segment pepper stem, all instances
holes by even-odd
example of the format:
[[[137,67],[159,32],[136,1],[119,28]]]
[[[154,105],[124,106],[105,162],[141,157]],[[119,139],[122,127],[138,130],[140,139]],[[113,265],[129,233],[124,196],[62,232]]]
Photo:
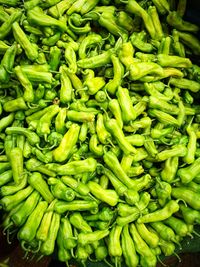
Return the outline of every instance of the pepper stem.
[[[110,267],[114,267],[113,266],[108,260],[104,259],[103,261]]]
[[[160,262],[162,266],[167,266],[160,258],[158,254],[157,257],[157,258],[159,262]]]

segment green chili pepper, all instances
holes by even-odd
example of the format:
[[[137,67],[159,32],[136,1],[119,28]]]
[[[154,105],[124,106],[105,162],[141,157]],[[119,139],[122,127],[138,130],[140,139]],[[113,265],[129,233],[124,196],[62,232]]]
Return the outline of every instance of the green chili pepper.
[[[80,12],[82,15],[87,13],[91,10],[98,4],[99,0],[88,0],[90,1],[85,1],[85,2],[82,7],[80,11]]]
[[[60,215],[56,213],[54,213],[52,217],[52,219],[49,230],[47,238],[44,242],[41,247],[41,253],[44,255],[51,255],[53,253],[55,245],[56,239],[60,224]]]
[[[107,119],[105,123],[105,125],[108,130],[115,138],[119,146],[123,151],[125,154],[136,153],[136,149],[126,140],[124,134],[122,130],[118,124],[116,119]]]
[[[150,224],[152,228],[157,232],[160,237],[166,241],[171,241],[176,243],[177,242],[176,240],[176,236],[174,232],[171,227],[170,227],[166,225],[162,222],[160,221],[156,221],[158,222],[151,222]]]
[[[140,235],[151,248],[156,248],[159,244],[159,238],[157,234],[153,232],[149,231],[149,230],[146,226],[146,225],[142,223],[137,223],[136,221],[135,225],[137,230]]]
[[[135,181],[134,181],[128,177],[122,168],[115,154],[110,151],[106,153],[105,153],[103,157],[104,161],[106,164],[110,169],[117,177],[121,182],[129,188],[134,188],[135,186]]]
[[[75,12],[78,13],[81,11],[82,7],[85,3],[87,1],[83,0],[77,0],[79,1],[75,1],[75,3],[72,3],[72,4],[67,11],[67,15],[70,15]]]
[[[175,67],[186,68],[190,68],[192,65],[191,61],[189,60],[191,59],[185,58],[184,58],[176,56],[171,56],[163,54],[159,54],[157,57],[157,60],[158,64],[162,66],[163,67]]]
[[[171,215],[179,210],[179,206],[175,200],[170,200],[163,208],[152,213],[147,214],[143,216],[138,219],[138,223],[142,223],[153,222],[157,221],[164,220],[170,217]]]
[[[85,34],[91,31],[91,27],[89,22],[86,22],[86,23],[83,27],[82,22],[89,20],[86,18],[82,18],[81,15],[77,14],[78,13],[74,13],[70,15],[68,19],[68,23],[69,27],[74,33],[79,34]]]
[[[50,182],[51,177],[48,181],[48,182],[51,186],[51,191],[54,196],[55,197],[59,199],[67,201],[71,201],[75,199],[75,193],[72,189],[68,187],[63,183],[59,180],[54,182],[56,183],[54,184],[55,183],[50,183]],[[57,180],[56,178],[55,180]]]
[[[133,19],[127,12],[123,11],[119,11],[117,17],[117,24],[118,24],[122,27],[126,29],[127,31],[131,31],[133,28]]]
[[[8,127],[6,128],[6,132],[8,135],[11,134],[21,134],[25,135],[25,136],[28,140],[31,145],[34,145],[39,144],[40,140],[40,139],[37,134],[33,132],[28,129],[21,127],[16,127],[12,126],[14,127]]]
[[[100,16],[99,14],[98,22],[101,26],[105,28],[111,33],[115,36],[120,37],[125,41],[127,41],[128,37],[128,33],[126,29],[122,27],[118,24],[117,25],[117,20],[113,13],[108,10],[104,10]]]
[[[97,157],[101,157],[102,156],[104,152],[103,153],[103,148],[102,144],[98,144],[98,136],[95,134],[93,134],[90,139],[89,142],[89,148],[92,153],[95,153],[93,154]]]
[[[28,181],[31,186],[36,189],[47,202],[50,203],[54,198],[50,191],[48,186],[46,182],[43,178],[41,174],[38,172],[33,172],[31,176],[28,177]]]
[[[32,9],[27,11],[27,19],[30,24],[37,25],[41,27],[41,26],[45,27],[46,26],[52,26],[52,25],[56,27],[61,31],[67,31],[66,26],[63,22],[56,19],[44,13],[42,9],[39,7],[37,6],[33,8]]]
[[[71,252],[70,254],[69,250],[65,249],[64,245],[65,239],[65,232],[64,225],[61,221],[57,236],[56,241],[57,241],[58,251],[58,257],[59,261],[64,262],[68,262],[68,261],[71,257]]]
[[[77,240],[75,240],[73,234],[72,230],[72,226],[69,219],[67,218],[62,218],[61,221],[61,229],[63,232],[65,239],[64,237],[63,244],[64,248],[68,250],[69,249],[70,249],[74,248],[77,244]]]
[[[171,26],[176,29],[185,32],[183,31],[190,32],[197,32],[199,29],[200,28],[196,25],[190,22],[184,21],[181,17],[177,11],[172,11],[168,14],[167,19],[167,23]]]
[[[134,189],[127,189],[129,190],[125,191],[124,196],[125,194],[125,199],[127,204],[132,205],[136,204],[139,200],[139,193]]]
[[[120,60],[126,68],[126,70],[129,70],[130,66],[136,62],[133,56],[134,56],[135,49],[134,48],[130,40],[129,42],[127,42],[123,43],[119,52],[119,58]]]
[[[72,125],[65,135],[64,135],[62,140],[61,140],[60,144],[53,152],[53,156],[55,160],[55,161],[60,162],[64,161],[68,158],[71,151],[71,150],[76,143],[78,139],[80,128],[78,124],[72,124]]]
[[[112,206],[115,206],[118,202],[119,198],[117,194],[114,190],[110,189],[103,189],[98,183],[91,181],[89,181],[88,184],[90,191],[94,196],[102,201],[107,203],[108,204]]]
[[[3,108],[6,112],[12,112],[20,110],[27,110],[28,108],[23,97],[18,97],[20,98],[13,99],[8,101],[4,103]]]
[[[182,236],[182,237],[187,235],[189,232],[189,231],[188,227],[186,223],[180,219],[173,216],[171,216],[171,217],[165,220],[164,223],[171,227],[177,235]]]
[[[48,236],[48,232],[49,232],[52,219],[54,212],[52,210],[48,211],[48,207],[46,211],[47,212],[45,212],[40,224],[39,228],[38,229],[36,234],[36,238],[38,241],[42,241],[45,242],[47,240]]]
[[[167,113],[157,109],[149,109],[148,112],[149,115],[155,117],[162,123],[166,125],[169,125],[178,126],[179,124],[178,120],[171,115]]]
[[[80,212],[74,212],[70,217],[69,219],[71,224],[78,229],[82,231],[81,232],[85,233],[89,233],[92,232],[92,229],[86,221],[85,221]]]
[[[102,244],[101,244],[96,248],[94,252],[95,254],[95,259],[99,261],[105,260],[106,256],[107,258],[108,252],[107,248],[104,244],[103,242]]]
[[[138,80],[147,75],[151,75],[152,74],[160,76],[163,76],[163,68],[159,65],[157,63],[151,62],[135,62],[135,63],[130,65],[130,70],[129,79],[134,81],[137,80]]]
[[[14,207],[24,200],[32,193],[33,189],[31,186],[26,187],[28,188],[23,189],[12,195],[7,196],[3,197],[0,201],[0,204],[3,206],[4,210],[9,211]]]
[[[168,241],[164,241],[166,240],[160,238],[160,245],[162,252],[165,256],[169,256],[173,254],[175,250],[175,246],[173,242]]]
[[[183,184],[184,183],[188,183],[192,181],[199,172],[199,160],[200,160],[198,157],[193,163],[186,167],[182,168],[179,169],[177,173],[177,174],[180,178]]]
[[[129,12],[137,15],[141,17],[142,18],[146,28],[150,35],[152,39],[154,39],[156,35],[156,32],[151,18],[149,14],[135,1],[129,0],[126,5],[125,9]]]
[[[108,50],[96,56],[91,57],[87,58],[84,58],[77,61],[77,66],[81,68],[87,69],[90,68],[94,69],[100,67],[105,66],[105,65],[110,63],[111,61],[112,50]]]
[[[60,107],[57,105],[52,105],[50,110],[40,118],[38,123],[37,128],[36,130],[38,135],[40,136],[44,136],[45,138],[49,133],[50,135],[50,127],[52,118],[60,111]]]
[[[185,45],[191,49],[194,55],[199,55],[200,51],[200,43],[198,39],[199,38],[195,38],[197,37],[193,35],[194,34],[184,32],[178,31],[178,35],[181,40]]]
[[[119,196],[123,196],[125,192],[126,190],[127,192],[127,187],[112,173],[109,169],[105,168],[103,168],[103,173],[104,173],[107,178],[108,176],[108,178],[115,190]]]
[[[119,85],[117,92],[117,96],[122,112],[122,118],[124,123],[126,124],[133,120],[135,120],[136,116],[136,113],[134,108],[133,107],[131,99],[129,93],[128,89],[124,88],[123,88],[120,86]]]
[[[136,251],[140,254],[141,258],[140,260],[142,265],[151,266],[156,266],[156,257],[145,241],[140,235],[136,227],[133,223],[131,223],[130,228],[130,232],[132,237],[135,244]]]
[[[137,253],[136,255],[135,245],[130,235],[129,230],[129,229],[128,225],[125,225],[122,230],[121,241],[122,249],[122,253],[125,259],[125,262],[128,267],[134,267],[138,266],[139,260]]]
[[[124,70],[123,66],[120,61],[119,58],[114,55],[111,55],[111,59],[113,66],[113,68],[114,76],[112,80],[111,78],[104,88],[105,89],[110,93],[113,95],[117,90],[117,88],[119,93],[119,87],[121,84],[122,78],[124,74]]]
[[[40,196],[38,192],[37,191],[33,191],[30,195],[23,203],[21,207],[11,216],[11,220],[13,221],[14,225],[18,226],[18,227],[23,225],[34,210],[36,207],[40,198]]]
[[[52,6],[48,9],[48,13],[53,17],[57,18],[57,19],[65,13],[75,1],[76,0],[71,0],[66,3],[65,1],[59,1],[59,2]]]
[[[69,203],[68,203],[64,201],[58,201],[55,205],[55,211],[59,213],[60,214],[65,213],[67,211],[77,211],[92,210],[96,208],[97,208],[98,205],[96,201],[78,200],[74,200]]]
[[[116,225],[114,226],[113,226],[108,237],[108,252],[110,257],[114,257],[114,259],[117,267],[117,265],[118,261],[119,263],[120,258],[122,255],[122,249],[120,239],[122,230],[122,226]]]
[[[80,245],[77,245],[76,251],[75,253],[75,257],[79,263],[80,262],[82,263],[80,264],[85,264],[85,263],[88,258],[90,253],[88,252],[86,248],[88,247],[86,246],[84,247]]]
[[[3,172],[0,174],[0,186],[2,186],[12,181],[13,177],[12,172],[12,170],[7,170]]]
[[[2,25],[1,24],[0,31],[0,38],[1,40],[5,38],[10,32],[12,28],[12,26],[15,22],[19,20],[22,14],[20,10],[15,10],[15,12],[14,12],[9,16],[7,20],[6,19]]]
[[[184,205],[185,204],[180,204],[180,207],[181,213],[185,222],[187,223],[185,224],[194,224],[199,223],[200,215],[199,211],[193,209],[189,207]]]
[[[36,82],[40,83],[41,82],[52,83],[53,80],[52,73],[49,72],[49,66],[44,64],[43,64],[41,68],[41,65],[31,65],[21,66],[21,68],[23,72],[31,82]]]
[[[27,175],[25,174],[23,174],[23,176],[19,182],[16,185],[15,181],[14,184],[4,185],[1,189],[1,194],[2,196],[11,195],[26,187],[27,183]],[[14,170],[13,173],[15,172]]]
[[[172,188],[172,196],[177,199],[182,199],[190,206],[194,209],[198,210],[200,209],[199,204],[199,194],[190,189],[186,187],[181,186],[177,188],[177,187]]]
[[[18,79],[24,88],[25,92],[24,90],[24,94],[23,96],[25,101],[29,102],[33,102],[34,98],[34,94],[31,82],[29,80],[26,75],[23,71],[20,66],[16,66],[15,69],[15,74],[16,74]]]
[[[132,33],[130,37],[131,43],[132,41],[133,46],[137,48],[141,51],[149,53],[153,51],[154,49],[153,45],[151,43],[147,43],[146,41],[146,37],[147,33],[144,31],[142,31],[138,33],[136,32]]]
[[[71,82],[66,72],[65,73],[65,69],[62,65],[59,69],[60,75],[61,84],[60,93],[60,99],[61,103],[65,103],[65,104],[71,101],[72,100],[72,96],[73,90]]]
[[[149,14],[153,22],[154,27],[156,32],[156,36],[155,34],[156,39],[161,40],[163,36],[163,31],[161,23],[159,17],[157,10],[155,6],[149,6],[148,11]]]
[[[14,121],[15,114],[14,113],[10,113],[10,114],[2,118],[1,117],[0,124],[0,132],[1,132],[7,127]]]
[[[23,226],[18,233],[18,238],[21,240],[28,242],[30,242],[35,238],[37,230],[41,221],[45,211],[47,208],[47,203],[46,201],[42,201],[38,203],[36,207],[28,218],[24,225]]]
[[[12,25],[13,32],[15,40],[17,41],[24,50],[28,58],[33,61],[37,59],[38,55],[38,51],[37,50],[31,43],[27,37],[24,32],[21,28],[18,22],[14,22]]]
[[[171,185],[166,182],[162,181],[161,182],[158,178],[157,181],[157,182],[155,186],[156,193],[158,197],[158,201],[161,206],[163,207],[166,203],[167,202],[171,199],[171,189],[172,191]]]
[[[86,36],[80,44],[79,47],[78,54],[80,59],[83,59],[87,57],[87,51],[89,47],[95,44],[100,44],[102,42],[102,38],[101,35],[94,33],[89,34],[91,35]]]
[[[107,229],[103,230],[97,230],[90,233],[84,233],[82,232],[78,234],[77,240],[80,245],[84,246],[100,240],[109,235],[109,230]]]
[[[108,107],[113,114],[120,128],[124,127],[123,126],[123,122],[121,110],[120,105],[117,99],[113,99],[109,101],[108,106]]]
[[[133,155],[129,154],[127,155],[123,154],[121,161],[121,165],[123,169],[126,173],[128,173],[130,169],[133,162]]]
[[[3,82],[7,82],[9,80],[10,76],[10,74],[12,71],[18,47],[16,43],[15,42],[12,46],[8,47],[8,48],[5,53],[1,61],[1,71],[0,80]]]
[[[70,187],[77,192],[82,195],[88,195],[90,190],[88,186],[79,181],[79,182],[76,180],[70,177],[66,176],[62,176],[61,179],[61,181],[65,184]]]
[[[61,108],[55,119],[55,126],[56,132],[61,134],[65,134],[66,132],[65,122],[67,114],[67,109],[65,108]]]
[[[164,0],[154,0],[152,1],[158,10],[160,14],[167,14],[165,13],[170,11],[170,3],[169,5],[168,1]]]

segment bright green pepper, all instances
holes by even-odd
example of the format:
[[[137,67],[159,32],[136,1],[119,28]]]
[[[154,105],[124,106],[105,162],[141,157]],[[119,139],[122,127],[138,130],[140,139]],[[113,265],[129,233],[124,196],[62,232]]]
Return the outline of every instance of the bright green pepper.
[[[59,213],[60,214],[65,213],[67,211],[81,211],[92,210],[96,208],[97,208],[98,205],[96,201],[78,200],[74,200],[68,203],[65,201],[58,201],[55,205],[55,211]]]
[[[115,206],[118,202],[119,198],[117,194],[114,190],[110,189],[103,189],[98,183],[91,181],[89,181],[88,184],[90,191],[94,196],[104,202],[105,202],[111,206]]]
[[[139,260],[137,253],[136,255],[135,245],[131,237],[129,232],[129,228],[128,225],[125,225],[122,230],[121,240],[122,244],[122,253],[125,259],[125,262],[128,267],[134,267],[138,266]]]
[[[18,79],[22,85],[24,89],[24,94],[23,96],[25,101],[29,102],[33,102],[34,98],[34,93],[32,85],[25,73],[23,71],[21,67],[20,66],[16,66],[15,69],[15,74],[16,74]]]
[[[114,226],[113,226],[108,237],[108,250],[109,256],[114,258],[117,267],[117,265],[120,260],[121,255],[122,257],[122,249],[120,239],[122,230],[122,226],[116,225]]]
[[[36,60],[38,56],[38,52],[37,50],[29,40],[22,29],[21,28],[18,22],[14,22],[12,25],[13,32],[15,40],[16,40],[25,51],[26,54],[28,58],[32,61]]]
[[[4,103],[3,108],[6,112],[12,112],[20,110],[27,110],[28,108],[23,97],[18,97],[18,98],[10,100],[8,100],[8,101]]]
[[[50,203],[54,198],[51,192],[50,191],[48,186],[46,182],[43,178],[42,175],[38,172],[33,172],[31,176],[28,177],[28,181],[31,186],[36,189],[47,202]]]
[[[95,44],[100,44],[102,42],[102,38],[101,35],[94,33],[89,34],[91,35],[86,36],[80,44],[79,47],[78,54],[80,59],[83,59],[87,57],[87,49],[91,46]]]
[[[0,201],[0,205],[2,205],[4,209],[4,210],[9,211],[14,207],[24,200],[32,193],[33,189],[31,186],[26,187],[28,188],[23,189],[12,195],[7,196],[3,197]]]
[[[132,237],[135,244],[136,251],[140,254],[141,258],[141,262],[143,266],[156,266],[156,256],[155,256],[150,248],[145,241],[140,235],[135,225],[132,223],[130,226],[130,232]]]
[[[13,221],[14,225],[18,226],[18,227],[23,225],[26,221],[30,215],[36,207],[40,198],[40,196],[38,192],[37,191],[33,191],[29,197],[24,201],[22,205],[11,217],[12,221]]]
[[[56,213],[53,213],[52,219],[48,233],[47,239],[42,243],[41,250],[40,250],[43,255],[51,255],[53,253],[55,245],[56,239],[58,232],[60,224],[60,215]]]
[[[49,133],[50,135],[50,127],[52,118],[60,111],[60,107],[57,105],[52,105],[50,110],[40,118],[38,123],[37,128],[36,130],[38,135],[40,136],[44,136],[46,138]]]
[[[177,202],[175,200],[171,200],[161,209],[157,210],[152,213],[151,213],[144,215],[138,219],[138,223],[142,223],[153,222],[157,221],[164,220],[170,217],[171,215],[179,210],[179,206]]]
[[[107,129],[115,138],[119,146],[123,151],[125,154],[129,154],[132,153],[132,154],[136,153],[136,149],[126,140],[124,134],[122,130],[118,124],[117,120],[115,119],[107,119],[105,123],[105,125]]]

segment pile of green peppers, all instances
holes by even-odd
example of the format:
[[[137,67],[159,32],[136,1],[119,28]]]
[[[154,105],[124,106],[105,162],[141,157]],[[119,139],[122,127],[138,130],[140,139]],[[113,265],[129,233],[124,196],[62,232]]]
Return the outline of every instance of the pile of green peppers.
[[[192,60],[200,54],[200,42],[196,35],[200,27],[185,20],[186,0],[113,0],[31,0],[27,1],[11,0],[0,0],[0,206],[3,210],[2,227],[9,241],[16,235],[27,257],[31,255],[39,258],[57,253],[58,260],[67,263],[72,259],[85,265],[88,260],[95,262],[103,261],[110,266],[133,266],[154,267],[161,256],[169,256],[175,253],[176,248],[186,236],[194,237],[196,225],[200,224],[200,104],[200,67]]]

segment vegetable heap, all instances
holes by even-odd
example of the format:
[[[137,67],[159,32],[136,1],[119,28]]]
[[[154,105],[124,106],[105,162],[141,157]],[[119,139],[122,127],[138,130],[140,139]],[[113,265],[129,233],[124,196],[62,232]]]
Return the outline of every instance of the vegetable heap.
[[[137,1],[133,0],[67,0],[31,0],[22,2],[17,0],[0,0],[0,144],[0,204],[4,212],[2,225],[9,240],[10,234],[16,234],[26,255],[30,253],[39,257],[57,252],[58,259],[66,264],[73,258],[85,265],[88,259],[94,261],[104,261],[110,265],[155,267],[160,255],[168,256],[175,253],[175,248],[185,236],[192,236],[195,231],[194,226],[200,223],[200,104],[200,67],[192,62],[200,53],[200,42],[197,37],[198,26],[184,20],[186,1],[148,0]]]

